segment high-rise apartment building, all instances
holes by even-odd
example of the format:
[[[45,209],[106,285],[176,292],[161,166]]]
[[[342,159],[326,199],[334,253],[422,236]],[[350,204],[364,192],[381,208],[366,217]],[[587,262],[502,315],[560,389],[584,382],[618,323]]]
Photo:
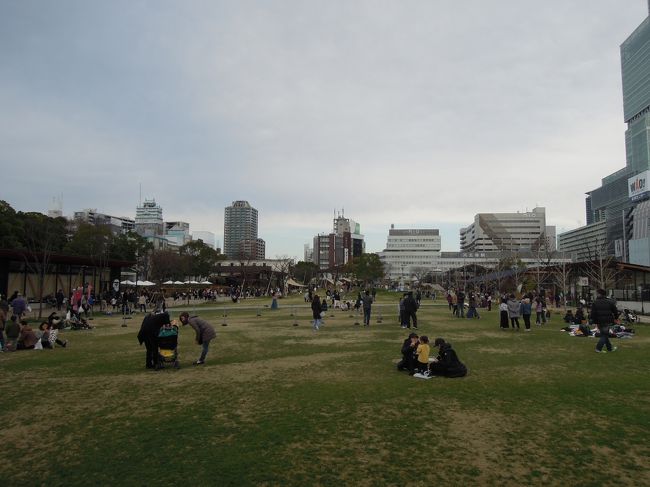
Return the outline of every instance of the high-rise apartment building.
[[[481,213],[476,215],[473,223],[467,227],[460,229],[460,249],[464,252],[517,251],[531,249],[545,248],[549,250],[556,250],[556,233],[555,226],[546,226],[545,208],[538,207],[529,212],[521,213]]]
[[[230,259],[248,258],[241,254],[242,248],[240,241],[249,241],[252,247],[252,242],[256,242],[257,250],[264,241],[258,242],[258,211],[250,205],[248,201],[234,201],[231,206],[225,207],[224,228],[224,254]],[[244,251],[248,248],[245,244]]]

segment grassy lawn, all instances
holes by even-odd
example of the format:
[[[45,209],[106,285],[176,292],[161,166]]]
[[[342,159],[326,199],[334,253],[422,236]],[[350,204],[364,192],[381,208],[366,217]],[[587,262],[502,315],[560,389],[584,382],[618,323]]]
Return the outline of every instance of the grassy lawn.
[[[221,309],[197,309],[198,314],[214,324],[218,334],[204,367],[192,367],[200,351],[188,326],[182,329],[179,348],[182,369],[152,372],[144,369],[145,352],[135,339],[142,317],[134,317],[124,329],[120,317],[96,317],[93,331],[64,331],[68,349],[1,353],[0,440],[4,454],[1,485],[218,485],[370,485],[650,485],[650,382],[648,325],[638,325],[636,338],[618,341],[619,351],[609,354],[594,354],[595,339],[570,337],[560,331],[560,315],[529,333],[498,330],[498,311],[483,312],[480,320],[454,320],[444,305],[425,305],[419,310],[420,333],[449,340],[471,372],[466,378],[418,380],[394,369],[405,332],[396,324],[396,295],[381,294],[370,327],[355,326],[350,313],[336,310],[319,332],[311,331],[310,312],[297,297],[280,301],[280,310],[270,312],[268,299],[228,306],[227,327]],[[381,310],[384,323],[376,323]]]

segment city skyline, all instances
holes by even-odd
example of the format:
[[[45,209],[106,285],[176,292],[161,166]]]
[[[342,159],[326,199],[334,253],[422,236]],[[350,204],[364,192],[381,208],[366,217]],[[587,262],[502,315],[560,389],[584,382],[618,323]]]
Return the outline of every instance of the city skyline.
[[[155,198],[165,211],[165,221],[187,221],[193,230],[210,230],[222,241],[223,207],[236,199],[249,200],[260,212],[259,232],[267,242],[267,258],[283,255],[299,257],[314,234],[328,231],[335,207],[360,224],[370,253],[383,250],[391,223],[400,228],[440,228],[443,250],[459,248],[459,228],[469,225],[476,213],[525,211],[536,206],[546,206],[548,221],[560,233],[585,224],[584,193],[600,186],[600,179],[625,164],[625,146],[619,46],[647,15],[647,2],[580,2],[550,1],[536,7],[534,17],[522,2],[502,1],[487,8],[477,0],[457,5],[429,2],[384,5],[378,10],[370,4],[258,4],[196,3],[191,5],[70,2],[6,2],[0,5],[0,104],[0,162],[5,170],[2,197],[18,210],[47,212],[52,197],[63,195],[64,215],[90,207],[110,215],[135,217],[140,182],[144,198]]]

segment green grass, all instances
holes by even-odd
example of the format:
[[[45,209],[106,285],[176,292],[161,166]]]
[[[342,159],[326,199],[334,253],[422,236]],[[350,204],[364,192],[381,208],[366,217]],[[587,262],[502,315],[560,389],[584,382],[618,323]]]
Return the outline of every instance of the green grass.
[[[204,367],[190,366],[200,353],[189,328],[182,329],[180,343],[181,370],[145,371],[144,354],[135,337],[142,317],[136,317],[123,329],[121,317],[96,317],[94,330],[62,333],[69,343],[68,349],[1,353],[0,439],[5,459],[0,475],[2,485],[303,485],[650,485],[650,448],[646,439],[650,426],[650,372],[647,359],[650,348],[647,326],[639,325],[637,338],[617,342],[620,351],[610,354],[594,354],[595,339],[568,337],[556,314],[550,323],[529,333],[498,330],[497,312],[482,312],[482,320],[451,319],[446,306],[425,306],[419,311],[420,333],[449,340],[471,371],[467,378],[419,380],[394,370],[405,331],[396,326],[396,294],[380,293],[370,329],[355,326],[349,312],[334,311],[318,333],[310,330],[310,311],[299,298],[280,300],[280,311],[268,310],[269,299],[234,304],[228,303],[227,326],[222,326],[224,311],[197,307],[199,314],[214,324],[218,334]],[[375,323],[381,309],[383,324]]]

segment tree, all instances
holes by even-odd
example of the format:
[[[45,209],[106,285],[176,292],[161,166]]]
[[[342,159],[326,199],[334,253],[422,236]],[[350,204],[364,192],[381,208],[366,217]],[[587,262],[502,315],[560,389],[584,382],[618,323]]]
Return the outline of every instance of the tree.
[[[94,267],[98,269],[100,278],[100,291],[101,289],[101,278],[103,270],[107,267],[113,239],[113,234],[108,226],[104,225],[93,225],[86,223],[80,223],[65,248],[66,252],[87,257],[90,259]],[[86,282],[81,284],[85,286]]]
[[[617,271],[615,264],[617,259],[613,256],[608,254],[607,242],[599,243],[591,243],[587,242],[585,245],[585,251],[588,256],[588,260],[583,263],[583,271],[588,278],[590,283],[595,283],[597,288],[607,290],[616,281]]]
[[[304,284],[308,284],[312,279],[318,275],[319,270],[319,266],[313,262],[303,261],[299,261],[294,265],[292,269],[293,275],[297,281],[299,281]]]
[[[153,251],[150,259],[151,263],[151,271],[150,275],[153,280],[161,282],[168,279],[175,280],[182,280],[189,272],[189,256],[182,256],[175,252],[167,250]]]
[[[571,278],[572,272],[572,268],[564,262],[561,264],[555,267],[553,274],[554,280],[556,285],[562,289],[563,297],[563,306],[566,311],[566,300],[568,285]]]
[[[279,274],[280,284],[283,294],[287,294],[287,287],[286,282],[290,275],[293,264],[293,260],[286,255],[278,256],[276,254],[276,263],[275,268]],[[271,279],[269,279],[270,284]]]
[[[4,200],[0,200],[0,248],[7,249],[18,249],[23,247],[20,237],[22,234],[22,222],[15,210]]]
[[[146,279],[149,273],[150,261],[150,257],[153,250],[153,244],[145,238],[134,232],[129,232],[120,235],[112,240],[110,254],[112,259],[119,259],[132,261],[136,261],[136,269],[140,277]]]
[[[364,285],[367,285],[368,281],[373,281],[382,278],[385,274],[383,265],[378,255],[373,253],[367,253],[353,259],[351,267],[352,273],[359,279],[364,281]]]
[[[28,252],[24,254],[25,264],[30,271],[38,276],[38,283],[37,290],[39,304],[43,300],[45,276],[49,268],[52,253],[61,251],[67,243],[67,222],[63,217],[52,218],[37,212],[20,213],[16,214],[22,221],[22,233],[21,237],[23,248]],[[43,307],[39,306],[39,320],[42,316]]]
[[[532,253],[536,261],[536,288],[538,295],[540,292],[543,284],[548,276],[546,271],[555,255],[557,254],[550,242],[550,239],[544,231],[532,246]]]
[[[224,260],[226,257],[219,253],[213,248],[205,244],[200,239],[195,241],[191,241],[179,248],[179,255],[188,257],[188,270],[189,274],[197,278],[208,278],[213,272],[216,263],[220,260]]]

